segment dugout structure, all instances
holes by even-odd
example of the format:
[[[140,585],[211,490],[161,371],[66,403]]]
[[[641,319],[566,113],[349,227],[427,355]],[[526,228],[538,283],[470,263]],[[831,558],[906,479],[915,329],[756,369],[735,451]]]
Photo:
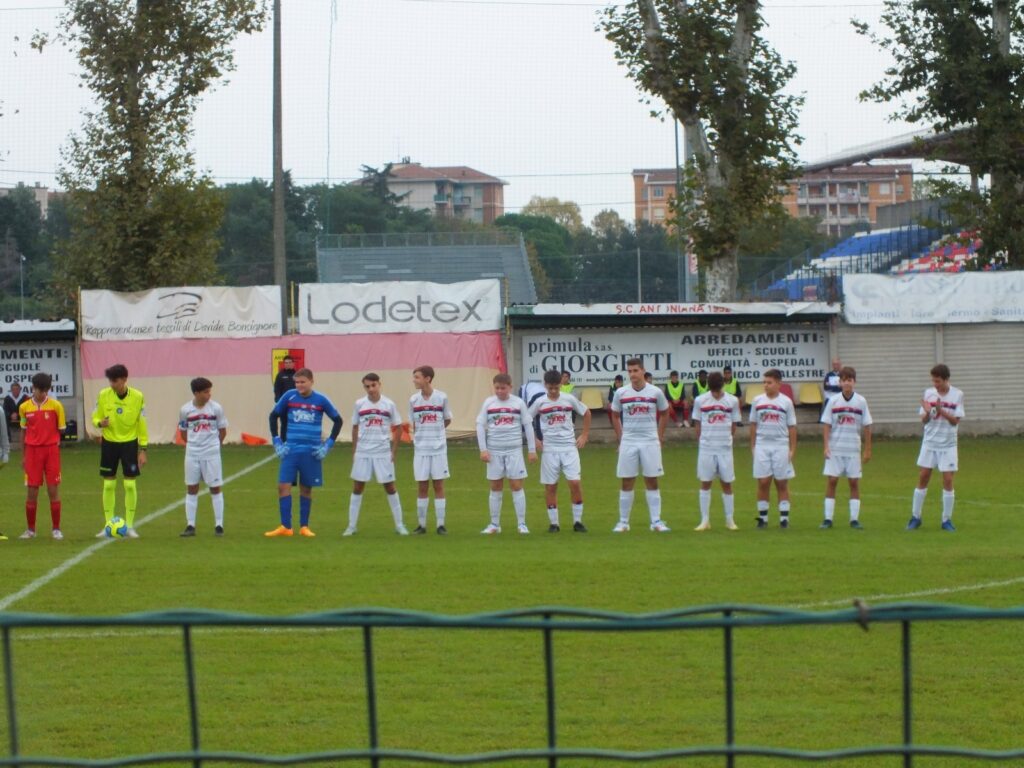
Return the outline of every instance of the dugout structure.
[[[900,756],[904,767],[912,768],[916,757],[958,757],[998,762],[1024,759],[1024,743],[1002,750],[916,744],[914,738],[913,626],[926,622],[1023,621],[1024,607],[998,609],[911,603],[871,606],[856,600],[852,608],[821,613],[737,604],[713,605],[639,615],[583,609],[546,607],[462,616],[455,616],[385,609],[360,609],[290,616],[265,616],[207,611],[153,612],[110,617],[79,617],[0,612],[0,627],[8,735],[8,754],[0,760],[0,766],[44,765],[82,768],[99,765],[111,768],[159,763],[200,765],[217,762],[285,765],[336,762],[374,766],[410,761],[450,764],[491,765],[522,758],[557,768],[561,760],[586,759],[596,766],[718,756],[727,768],[734,766],[738,757],[772,757],[809,762],[838,761],[862,757]],[[22,754],[20,749],[16,643],[18,631],[43,628],[57,632],[81,628],[119,628],[160,627],[181,630],[183,666],[182,683],[187,692],[190,749],[177,752],[140,754],[100,760]],[[369,736],[366,746],[343,746],[323,752],[276,755],[218,751],[203,746],[193,633],[205,627],[252,627],[351,628],[362,634],[364,688]],[[470,754],[453,754],[389,748],[380,741],[379,723],[387,715],[379,710],[375,670],[374,639],[384,632],[413,628],[443,631],[525,631],[535,634],[538,663],[545,682],[545,731],[537,737],[545,746]],[[893,744],[867,744],[827,750],[781,748],[736,743],[736,702],[744,693],[737,688],[734,667],[736,645],[743,642],[744,629],[854,625],[867,631],[879,624],[899,625],[902,742]],[[558,697],[555,682],[557,636],[567,633],[648,632],[689,632],[712,632],[721,636],[723,669],[722,744],[680,745],[665,749],[637,751],[559,746]]]

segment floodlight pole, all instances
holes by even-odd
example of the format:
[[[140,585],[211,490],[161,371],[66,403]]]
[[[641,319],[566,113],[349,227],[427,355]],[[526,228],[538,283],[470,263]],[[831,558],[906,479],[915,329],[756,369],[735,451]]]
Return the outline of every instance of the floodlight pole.
[[[274,0],[273,5],[273,255],[274,281],[279,287],[282,299],[282,311],[287,314],[286,303],[284,299],[287,279],[286,270],[283,159],[282,124],[281,4],[280,0]]]

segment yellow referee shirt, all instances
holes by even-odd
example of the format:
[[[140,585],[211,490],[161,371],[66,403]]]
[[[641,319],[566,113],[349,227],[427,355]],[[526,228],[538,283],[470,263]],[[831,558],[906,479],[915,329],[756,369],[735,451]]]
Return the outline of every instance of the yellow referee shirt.
[[[113,388],[107,387],[100,391],[92,418],[92,422],[95,427],[100,428],[100,422],[105,418],[109,419],[108,425],[102,428],[102,437],[104,441],[122,443],[137,440],[141,449],[148,445],[148,435],[145,416],[143,394],[138,390],[128,387],[124,397],[119,397]]]

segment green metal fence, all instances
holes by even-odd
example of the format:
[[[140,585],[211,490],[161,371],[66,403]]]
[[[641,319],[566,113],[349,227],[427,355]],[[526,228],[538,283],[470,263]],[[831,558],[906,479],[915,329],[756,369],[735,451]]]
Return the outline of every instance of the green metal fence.
[[[265,616],[207,611],[166,611],[110,617],[80,617],[0,612],[0,632],[9,738],[9,756],[0,759],[0,766],[81,766],[114,768],[161,763],[190,763],[197,768],[204,763],[219,762],[283,765],[357,760],[375,767],[404,760],[441,764],[494,764],[523,758],[555,768],[561,759],[585,759],[597,765],[718,756],[731,768],[741,756],[772,757],[808,761],[824,761],[873,756],[902,756],[904,766],[912,766],[915,756],[956,757],[1001,761],[1024,759],[1024,746],[1005,751],[916,744],[913,737],[912,627],[921,622],[950,621],[1024,620],[1024,607],[995,609],[928,604],[891,604],[874,607],[857,601],[852,608],[822,613],[746,605],[716,605],[637,615],[585,609],[545,607],[463,616],[452,616],[384,609],[358,609],[289,616]],[[191,751],[142,754],[100,761],[20,754],[15,666],[12,644],[18,629],[63,628],[155,627],[180,629],[190,722]],[[362,632],[369,741],[367,747],[275,756],[203,749],[192,639],[196,627],[360,628]],[[546,689],[546,747],[467,754],[449,754],[390,748],[380,745],[373,641],[378,631],[398,628],[446,630],[531,630],[540,634]],[[903,743],[853,746],[841,749],[813,751],[737,744],[735,722],[734,640],[738,630],[749,628],[839,625],[858,624],[866,631],[874,624],[897,624],[901,627]],[[554,635],[565,632],[628,632],[633,631],[720,631],[724,664],[724,744],[641,751],[559,747],[555,677]]]

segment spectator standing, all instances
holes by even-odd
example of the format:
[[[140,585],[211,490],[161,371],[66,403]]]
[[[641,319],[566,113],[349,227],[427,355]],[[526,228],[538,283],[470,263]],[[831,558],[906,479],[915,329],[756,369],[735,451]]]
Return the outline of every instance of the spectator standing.
[[[828,372],[824,378],[823,385],[824,400],[822,408],[822,412],[824,412],[824,405],[828,403],[831,398],[838,394],[842,394],[840,371],[842,367],[840,358],[833,358],[831,364],[833,369]]]
[[[732,367],[727,365],[722,369],[723,381],[723,392],[736,397],[741,409],[744,405],[744,401],[741,387],[738,381],[734,377]]]
[[[295,374],[295,365],[294,358],[287,354],[282,361],[282,367],[278,372],[275,378],[274,385],[274,396],[276,404],[286,392],[295,388],[294,382]]]
[[[664,386],[665,395],[669,405],[669,415],[671,420],[677,427],[681,427],[685,425],[687,418],[687,413],[685,391],[685,384],[679,380],[679,375],[678,371],[671,371],[669,380]]]
[[[21,385],[16,382],[10,385],[9,394],[4,398],[3,406],[7,428],[8,437],[15,441],[19,441],[20,437],[20,422],[19,409],[22,403],[28,400],[28,395],[22,392]]]

